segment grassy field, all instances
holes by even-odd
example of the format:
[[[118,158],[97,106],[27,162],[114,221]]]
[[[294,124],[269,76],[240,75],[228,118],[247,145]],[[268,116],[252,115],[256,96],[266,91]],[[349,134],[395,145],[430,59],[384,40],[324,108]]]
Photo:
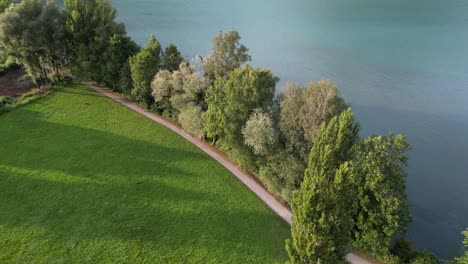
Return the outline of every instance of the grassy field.
[[[289,235],[289,227],[229,172],[195,147],[167,129],[88,89],[78,85],[70,85],[51,95],[6,114],[0,115],[0,262],[5,263],[239,263],[279,263],[286,261],[287,255],[284,249],[284,241]]]

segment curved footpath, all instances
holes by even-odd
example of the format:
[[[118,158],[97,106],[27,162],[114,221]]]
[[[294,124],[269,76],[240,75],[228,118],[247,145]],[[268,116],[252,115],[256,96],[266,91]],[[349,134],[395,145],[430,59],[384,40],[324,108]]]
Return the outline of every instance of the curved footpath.
[[[209,143],[194,137],[184,132],[181,128],[176,125],[153,113],[148,111],[140,106],[130,102],[120,95],[97,86],[90,82],[82,82],[82,84],[106,96],[115,101],[124,105],[134,111],[170,129],[184,138],[196,146],[217,161],[227,169],[242,182],[262,200],[266,204],[283,219],[290,224],[292,223],[292,214],[289,208],[286,207],[277,200],[260,184],[250,177],[248,173],[238,168],[236,164],[213,149]],[[348,261],[354,264],[371,264],[371,263],[350,252],[347,256]]]

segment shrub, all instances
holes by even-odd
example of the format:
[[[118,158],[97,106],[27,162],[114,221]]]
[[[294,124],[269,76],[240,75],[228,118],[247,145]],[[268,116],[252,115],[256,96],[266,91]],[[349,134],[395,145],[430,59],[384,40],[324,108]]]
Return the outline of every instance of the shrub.
[[[0,96],[0,113],[8,111],[10,105],[12,104],[13,100],[11,97],[7,96]]]
[[[418,264],[438,264],[439,262],[437,258],[431,253],[426,251],[414,249],[409,241],[403,238],[398,238],[394,243],[390,251],[394,255],[400,259],[401,263]]]

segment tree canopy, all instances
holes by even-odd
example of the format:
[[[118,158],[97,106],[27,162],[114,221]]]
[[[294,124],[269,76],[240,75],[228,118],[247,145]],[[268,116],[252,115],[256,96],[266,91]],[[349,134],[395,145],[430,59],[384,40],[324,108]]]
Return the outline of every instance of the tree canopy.
[[[109,49],[111,38],[115,35],[125,35],[125,28],[124,24],[115,22],[117,12],[109,0],[65,0],[63,14],[65,21],[67,31],[66,38],[67,47],[71,70],[77,75],[83,78],[103,81],[103,72],[106,68],[106,56],[102,56]]]
[[[240,43],[240,36],[238,32],[234,30],[231,30],[224,34],[221,32],[213,38],[213,49],[204,62],[203,67],[206,74],[212,79],[219,77],[226,78],[232,70],[240,67],[251,59],[250,54],[249,56],[247,47]]]
[[[103,75],[102,77],[103,81],[109,85],[115,90],[119,84],[122,69],[127,62],[129,58],[137,53],[139,49],[138,45],[130,38],[127,36],[118,34],[114,34],[110,39],[108,48],[104,54],[105,62],[102,71]]]
[[[166,48],[162,56],[162,69],[168,70],[168,71],[172,72],[178,69],[180,64],[184,61],[184,59],[181,54],[178,50],[176,46],[173,44],[169,44]]]
[[[355,123],[352,111],[348,109],[338,117],[334,117],[327,125],[323,124],[318,134],[310,154],[309,163],[305,173],[304,179],[299,190],[294,194],[290,204],[293,212],[292,239],[287,241],[286,246],[292,263],[345,263],[345,257],[351,244],[351,234],[353,227],[353,220],[352,216],[357,206],[352,179],[354,165],[352,161],[355,154],[354,146],[358,139],[359,126]]]
[[[407,165],[408,156],[405,154],[410,148],[404,135],[395,135],[391,133],[386,136],[373,136],[361,141],[358,147],[356,159],[356,164],[359,164],[359,168],[354,176],[359,204],[357,213],[355,217],[355,227],[353,232],[354,246],[364,251],[377,256],[388,256],[391,241],[397,234],[402,235],[406,234],[406,229],[411,220],[408,205],[408,199],[406,195],[406,174],[404,169]]]
[[[132,95],[137,101],[142,103],[149,107],[153,104],[154,100],[152,94],[151,83],[154,77],[158,72],[160,68],[161,57],[161,47],[159,43],[156,39],[152,34],[146,46],[142,49],[134,56],[130,58],[130,63],[131,75],[133,82],[133,88],[131,92]]]
[[[273,119],[270,113],[266,113],[261,111],[254,111],[246,123],[242,130],[242,133],[244,137],[244,141],[247,146],[251,147],[256,155],[266,155],[272,153],[272,152],[276,145],[278,135],[274,123]]]
[[[0,0],[0,14],[3,13],[10,4],[11,2],[8,0]]]
[[[305,88],[292,84],[288,84],[284,89],[284,93],[280,101],[281,113],[279,126],[285,141],[286,147],[289,152],[306,161],[315,137],[323,122],[327,122],[332,118],[340,114],[346,107],[344,100],[340,95],[338,90],[332,81],[310,82]]]
[[[206,108],[205,101],[205,94],[209,84],[209,80],[196,71],[194,66],[186,62],[182,62],[178,68],[173,72],[166,70],[162,70],[157,73],[152,83],[153,95],[155,99],[157,109],[165,116],[177,120],[187,132],[199,137],[203,137],[204,133],[204,122],[203,113]]]
[[[64,34],[64,27],[61,18],[60,11],[56,2],[51,0],[44,3],[39,0],[25,0],[18,4],[13,4],[12,8],[7,9],[0,17],[0,45],[6,54],[14,58],[26,69],[28,73],[35,81],[48,82],[52,79],[56,78],[59,74],[58,70],[64,59],[65,55],[62,43]]]
[[[208,108],[205,114],[205,128],[209,137],[215,139],[219,139],[223,142],[229,144],[243,144],[241,130],[244,125],[254,110],[257,109],[267,110],[272,107],[275,85],[278,79],[268,70],[258,69],[254,69],[247,64],[243,69],[238,68],[231,72],[227,79],[217,78],[213,84],[207,89],[206,101]]]

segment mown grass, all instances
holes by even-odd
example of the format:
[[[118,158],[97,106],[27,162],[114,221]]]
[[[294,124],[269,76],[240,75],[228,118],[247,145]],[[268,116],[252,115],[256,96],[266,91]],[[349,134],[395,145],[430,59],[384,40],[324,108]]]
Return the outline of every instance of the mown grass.
[[[171,131],[84,87],[73,84],[35,102],[0,116],[0,262],[7,263],[280,263],[287,259],[283,241],[289,236],[289,227],[231,174],[208,156]]]

